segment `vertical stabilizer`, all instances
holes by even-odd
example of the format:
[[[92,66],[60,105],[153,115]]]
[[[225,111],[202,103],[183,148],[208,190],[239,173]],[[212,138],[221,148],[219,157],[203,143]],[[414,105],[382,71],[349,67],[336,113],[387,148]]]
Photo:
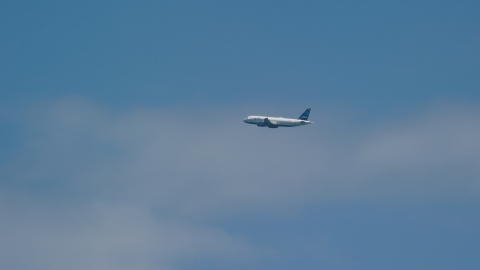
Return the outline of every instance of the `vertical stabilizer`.
[[[308,109],[306,109],[304,113],[297,119],[301,120],[308,120],[309,114],[311,110],[309,107]]]

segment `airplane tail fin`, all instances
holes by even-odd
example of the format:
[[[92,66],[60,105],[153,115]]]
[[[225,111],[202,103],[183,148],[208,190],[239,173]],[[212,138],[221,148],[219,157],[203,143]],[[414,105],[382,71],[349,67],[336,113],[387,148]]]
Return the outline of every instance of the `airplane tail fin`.
[[[308,109],[306,109],[304,113],[297,119],[301,120],[308,120],[309,114],[311,110],[309,107]]]

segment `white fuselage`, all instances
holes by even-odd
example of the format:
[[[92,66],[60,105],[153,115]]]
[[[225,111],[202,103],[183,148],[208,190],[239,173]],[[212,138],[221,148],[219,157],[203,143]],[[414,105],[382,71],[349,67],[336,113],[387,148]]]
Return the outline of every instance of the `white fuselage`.
[[[297,119],[289,118],[278,117],[258,116],[249,116],[243,120],[245,121],[243,122],[250,124],[255,124],[262,123],[267,119],[274,125],[280,127],[292,127],[310,124],[313,123],[310,121]]]

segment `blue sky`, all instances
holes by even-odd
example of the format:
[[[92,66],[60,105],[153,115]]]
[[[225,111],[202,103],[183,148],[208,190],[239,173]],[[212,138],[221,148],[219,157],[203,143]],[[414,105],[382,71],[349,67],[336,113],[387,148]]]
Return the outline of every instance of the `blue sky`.
[[[182,1],[86,1],[76,2],[48,1],[4,2],[0,4],[0,216],[0,265],[2,269],[427,269],[477,269],[479,262],[480,128],[480,64],[479,3],[475,1],[369,1],[363,4],[356,1]],[[243,124],[243,117],[254,114],[297,117],[309,106],[314,125],[292,129],[262,129]]]

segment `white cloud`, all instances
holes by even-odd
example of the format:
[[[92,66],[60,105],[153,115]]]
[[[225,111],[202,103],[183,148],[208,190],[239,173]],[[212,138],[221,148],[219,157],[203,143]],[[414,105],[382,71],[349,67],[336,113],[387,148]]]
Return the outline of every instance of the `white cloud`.
[[[376,130],[364,144],[359,157],[364,166],[373,166],[384,170],[395,169],[409,169],[417,167],[436,165],[448,165],[460,161],[478,159],[480,154],[480,142],[478,138],[480,131],[480,110],[470,110],[459,108],[450,108],[436,108],[425,115],[420,115],[417,119],[384,129]]]
[[[426,113],[399,123],[393,123],[386,127],[376,127],[358,147],[357,158],[359,166],[359,170],[375,180],[389,177],[398,183],[390,186],[403,192],[416,194],[422,196],[443,196],[447,195],[460,196],[478,196],[480,180],[478,168],[480,164],[480,111],[474,106],[449,106],[444,104],[435,106]]]
[[[4,199],[0,205],[2,221],[0,227],[1,247],[0,268],[6,269],[169,269],[182,262],[208,259],[213,260],[225,260],[243,264],[253,260],[260,251],[240,237],[232,236],[218,228],[187,224],[183,222],[158,217],[154,212],[142,206],[137,206],[130,203],[104,203],[96,202],[80,205],[68,204],[60,206],[54,206],[31,200],[23,201]]]
[[[214,211],[236,207],[248,209],[262,207],[269,209],[280,203],[305,202],[320,199],[333,199],[348,196],[375,196],[388,191],[388,187],[400,188],[409,179],[397,179],[404,176],[428,184],[424,187],[406,186],[405,192],[428,194],[430,183],[434,178],[456,174],[459,169],[470,176],[455,183],[476,189],[480,154],[480,112],[472,106],[465,108],[444,105],[434,107],[426,113],[407,119],[391,122],[387,125],[372,125],[364,127],[346,127],[344,131],[320,124],[293,129],[268,130],[246,125],[240,121],[246,112],[240,108],[225,110],[220,109],[172,108],[163,109],[139,108],[116,112],[84,100],[68,99],[50,103],[48,108],[33,110],[30,125],[30,139],[16,160],[2,170],[21,183],[56,182],[67,188],[74,188],[101,198],[123,199],[173,207],[177,210]],[[451,190],[434,190],[447,195]],[[324,118],[336,118],[325,112]]]

